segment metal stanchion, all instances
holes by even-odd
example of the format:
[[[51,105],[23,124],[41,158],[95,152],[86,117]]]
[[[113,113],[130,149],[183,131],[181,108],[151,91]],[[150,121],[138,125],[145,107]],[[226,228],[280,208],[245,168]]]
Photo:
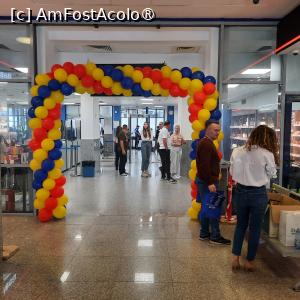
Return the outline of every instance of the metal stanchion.
[[[77,170],[78,164],[78,147],[76,144],[74,147],[73,143],[73,141],[71,147],[71,148],[75,150],[73,151],[72,149],[72,164],[73,162],[73,152],[75,157],[74,162],[75,160],[74,173],[70,175],[73,177],[77,177],[81,175],[79,174],[78,173],[78,168]]]

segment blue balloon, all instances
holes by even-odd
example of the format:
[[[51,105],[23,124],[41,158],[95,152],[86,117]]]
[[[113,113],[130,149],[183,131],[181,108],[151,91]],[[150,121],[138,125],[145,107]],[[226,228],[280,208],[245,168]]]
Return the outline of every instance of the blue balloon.
[[[148,97],[152,97],[153,96],[151,92],[152,91],[143,91],[143,96],[147,98]]]
[[[133,79],[129,77],[124,77],[121,82],[122,87],[125,89],[131,89],[134,83]]]
[[[207,83],[210,82],[216,84],[216,79],[212,76],[206,76],[203,81],[203,83]]]
[[[30,107],[28,110],[28,116],[31,118],[35,118],[36,117],[35,114],[35,108],[34,107]]]
[[[48,82],[48,86],[51,90],[55,91],[60,89],[61,88],[61,84],[59,83],[60,82],[54,79],[52,79]]]
[[[113,66],[109,65],[106,65],[102,67],[103,70],[105,75],[107,76],[111,76],[112,70],[113,70]]]
[[[51,95],[51,91],[49,87],[44,85],[43,85],[39,87],[38,90],[38,95],[43,98],[46,98],[50,96]]]
[[[50,159],[47,159],[43,161],[42,164],[42,170],[46,172],[51,171],[53,168],[54,170],[55,165],[54,161]]]
[[[140,85],[139,83],[135,83],[132,88],[133,95],[135,96],[139,96],[143,95],[143,90]]]
[[[74,87],[73,87],[67,83],[66,82],[62,84],[61,87],[61,92],[66,96],[67,96],[71,95],[74,91]]]
[[[62,142],[61,140],[57,140],[53,141],[55,142],[55,148],[58,149],[62,148],[63,143]]]
[[[206,133],[205,130],[201,130],[200,134],[199,135],[200,140],[201,139],[204,138]]]
[[[122,81],[123,77],[124,77],[122,71],[119,69],[113,69],[111,72],[110,76],[111,76],[114,81],[118,81],[118,82]]]
[[[192,74],[191,79],[198,79],[202,81],[204,80],[205,76],[205,74],[201,71],[197,71]]]
[[[197,159],[196,158],[196,150],[195,152],[194,150],[190,152],[189,156],[191,160]]]
[[[192,149],[193,149],[195,152],[197,148],[198,140],[194,140],[191,144]]]
[[[38,182],[42,182],[46,179],[47,179],[48,176],[47,172],[43,171],[45,170],[40,169],[38,170],[34,173],[34,179],[38,181]]]
[[[36,190],[38,190],[43,187],[42,184],[42,182],[37,180],[33,180],[32,184],[32,188]]]
[[[62,156],[62,152],[59,150],[54,148],[54,149],[48,152],[48,157],[52,160],[57,160],[61,158]]]
[[[220,120],[222,116],[222,115],[221,111],[218,109],[217,109],[213,111],[212,110],[210,119],[216,120]]]
[[[183,78],[186,77],[190,78],[192,74],[192,70],[188,67],[185,67],[181,69],[182,76]]]
[[[43,99],[37,96],[33,97],[32,96],[31,103],[34,108],[40,107],[38,106],[43,106],[44,102]]]

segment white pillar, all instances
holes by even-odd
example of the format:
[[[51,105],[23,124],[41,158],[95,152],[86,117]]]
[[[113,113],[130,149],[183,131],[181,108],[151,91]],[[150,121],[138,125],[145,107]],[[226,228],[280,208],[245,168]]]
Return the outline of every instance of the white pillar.
[[[178,122],[176,122],[180,125],[181,129],[181,133],[183,136],[185,140],[191,140],[191,136],[192,130],[191,125],[189,121],[189,116],[187,100],[184,98],[179,98],[178,103]]]

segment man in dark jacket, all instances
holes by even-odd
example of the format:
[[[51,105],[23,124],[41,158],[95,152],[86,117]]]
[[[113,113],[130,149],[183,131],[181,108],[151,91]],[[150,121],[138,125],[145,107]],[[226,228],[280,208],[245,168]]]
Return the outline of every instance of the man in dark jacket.
[[[196,161],[197,167],[197,173],[198,181],[197,185],[201,200],[203,199],[208,192],[216,193],[219,181],[220,167],[220,159],[216,148],[213,142],[218,137],[220,130],[220,126],[218,121],[212,120],[208,120],[206,126],[205,137],[198,142],[197,151]],[[201,223],[200,240],[209,240],[211,244],[230,245],[231,241],[226,239],[221,236],[219,226],[219,218],[215,218],[201,217]],[[209,231],[209,224],[211,227],[211,234]]]

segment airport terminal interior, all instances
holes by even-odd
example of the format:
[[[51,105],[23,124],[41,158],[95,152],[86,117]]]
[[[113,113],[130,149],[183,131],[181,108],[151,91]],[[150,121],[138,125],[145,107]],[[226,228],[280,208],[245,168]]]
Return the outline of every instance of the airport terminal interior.
[[[157,15],[152,21],[92,23],[82,21],[11,23],[11,3],[0,3],[0,209],[1,299],[231,299],[300,299],[300,18],[300,2],[296,0],[275,1],[269,0],[212,0],[208,3],[191,0],[173,1],[161,0],[129,1],[125,4],[118,0],[96,1],[26,1],[15,3],[18,9],[31,8],[34,17],[39,8],[61,10],[69,6],[80,11],[101,6],[108,10],[118,10],[152,8]],[[230,171],[232,153],[249,143],[251,134],[258,126],[269,127],[278,141],[279,162],[275,167],[277,176],[268,179],[266,186],[268,204],[263,211],[260,238],[254,268],[247,268],[247,250],[252,237],[252,223],[248,228],[241,254],[241,268],[233,268],[232,244],[236,238],[238,183],[233,181]],[[209,126],[220,126],[213,143],[219,166],[218,189],[223,191],[222,203],[217,208],[222,238],[231,240],[230,244],[200,234],[207,205],[201,192],[203,182],[199,175],[199,144],[204,139],[209,139]]]

